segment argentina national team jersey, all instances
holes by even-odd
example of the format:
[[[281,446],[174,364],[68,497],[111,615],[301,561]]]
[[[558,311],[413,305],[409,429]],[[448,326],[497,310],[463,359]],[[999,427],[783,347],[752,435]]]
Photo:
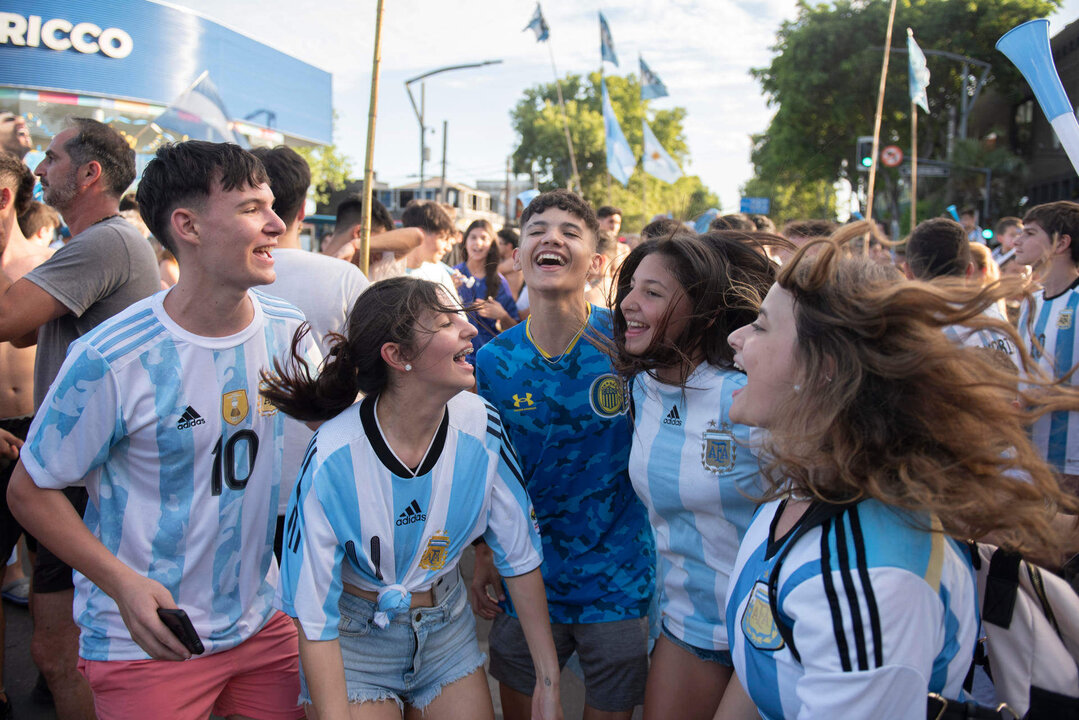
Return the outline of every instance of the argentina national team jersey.
[[[675,637],[695,647],[713,650],[728,650],[725,610],[726,594],[739,543],[749,525],[757,503],[749,498],[760,495],[758,460],[751,450],[750,428],[732,423],[728,415],[732,393],[745,385],[745,375],[703,363],[688,377],[685,388],[662,383],[643,372],[633,382],[634,431],[629,467],[633,487],[647,509],[654,532],[658,562],[659,606],[666,629]]]
[[[517,576],[538,568],[542,560],[540,540],[514,452],[493,409],[478,396],[464,391],[450,400],[442,422],[415,477],[399,461],[382,438],[375,416],[375,397],[370,396],[322,425],[310,443],[286,516],[279,607],[299,621],[308,640],[329,640],[338,637],[339,601],[344,583],[373,592],[397,583],[410,592],[426,590],[440,577],[456,570],[463,549],[481,535],[494,552],[496,568],[505,576]]]
[[[1021,360],[1020,355],[1012,340],[1003,334],[993,330],[985,329],[975,330],[958,324],[944,327],[944,331],[953,341],[968,347],[980,347],[999,351],[1004,353],[1017,367],[1021,367]],[[992,304],[983,313],[986,317],[1006,323],[1007,319],[1001,312],[997,304]]]
[[[551,620],[556,623],[594,623],[646,616],[654,589],[654,545],[645,510],[634,493],[627,472],[632,430],[626,414],[628,404],[621,379],[614,373],[608,355],[592,343],[611,338],[611,312],[592,305],[586,331],[558,358],[549,357],[532,342],[527,321],[504,331],[476,353],[477,390],[497,409],[510,439],[518,451],[527,488],[535,507],[542,535],[544,554],[543,574]]]
[[[928,691],[964,701],[963,683],[971,664],[979,630],[975,578],[967,549],[941,533],[917,529],[894,509],[869,499],[797,537],[780,568],[776,589],[779,617],[792,634],[797,659],[781,634],[769,606],[768,581],[785,541],[769,541],[783,503],[777,500],[760,507],[740,548],[729,595],[727,618],[736,673],[765,720],[856,718],[925,720]]]
[[[1077,313],[1079,309],[1079,280],[1067,290],[1052,299],[1045,298],[1043,293],[1036,294],[1033,314],[1024,302],[1019,322],[1019,333],[1027,348],[1041,369],[1051,378],[1059,378],[1068,372],[1079,360],[1079,336],[1076,332]],[[1044,415],[1032,425],[1032,439],[1035,446],[1051,466],[1061,473],[1079,475],[1079,412],[1060,411]],[[1074,375],[1069,383],[1074,386],[1079,380]],[[1037,338],[1040,348],[1032,341]]]
[[[260,371],[271,367],[273,357],[286,358],[303,314],[283,301],[250,290],[255,315],[248,327],[233,336],[201,337],[184,330],[169,317],[162,305],[166,290],[129,307],[74,343],[34,422],[22,452],[23,463],[37,486],[56,489],[85,484],[90,498],[83,519],[90,530],[123,564],[167,587],[177,605],[186,611],[209,654],[235,647],[259,630],[272,614],[277,575],[272,549],[282,449],[283,415],[259,395]],[[135,660],[149,657],[131,639],[114,601],[82,575],[75,573],[74,617],[81,629],[80,656],[90,660]]]

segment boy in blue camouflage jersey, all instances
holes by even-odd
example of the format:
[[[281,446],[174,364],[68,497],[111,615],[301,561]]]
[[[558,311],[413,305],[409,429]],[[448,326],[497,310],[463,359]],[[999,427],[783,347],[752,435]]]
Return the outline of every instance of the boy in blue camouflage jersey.
[[[601,256],[596,252],[598,220],[587,202],[567,191],[559,190],[539,195],[523,213],[521,245],[514,252],[515,268],[522,270],[530,293],[532,313],[527,321],[501,334],[477,353],[477,388],[497,409],[518,455],[540,527],[544,554],[542,570],[560,666],[576,651],[585,677],[585,718],[628,718],[642,701],[647,671],[647,614],[654,587],[654,546],[645,511],[633,492],[627,473],[631,427],[626,417],[628,398],[601,345],[610,341],[612,330],[610,311],[586,303],[583,290],[587,275],[597,270]],[[495,620],[490,635],[491,673],[499,682],[504,716],[509,720],[527,719],[535,676],[522,631],[491,562],[489,549],[480,545],[470,599],[478,615]],[[501,606],[493,601],[488,587],[496,591]]]

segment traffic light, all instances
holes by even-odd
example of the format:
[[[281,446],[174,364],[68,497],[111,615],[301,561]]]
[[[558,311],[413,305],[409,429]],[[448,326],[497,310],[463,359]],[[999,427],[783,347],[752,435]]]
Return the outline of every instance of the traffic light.
[[[860,136],[857,138],[856,159],[856,165],[858,170],[862,172],[866,171],[872,166],[873,162],[872,150],[873,146],[873,136]]]

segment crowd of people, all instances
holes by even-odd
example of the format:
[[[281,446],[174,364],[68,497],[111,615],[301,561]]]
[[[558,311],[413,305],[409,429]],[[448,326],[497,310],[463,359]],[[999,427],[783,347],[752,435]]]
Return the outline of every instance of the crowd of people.
[[[32,656],[60,718],[494,718],[489,672],[507,720],[562,717],[561,673],[570,663],[583,679],[587,720],[691,718],[924,718],[929,696],[996,706],[992,679],[973,665],[983,631],[969,540],[991,541],[1063,573],[1079,547],[1079,393],[1073,386],[1079,302],[1079,204],[1060,200],[999,221],[993,253],[959,221],[934,217],[893,243],[872,223],[790,222],[779,232],[768,218],[727,214],[702,234],[671,218],[656,218],[633,236],[620,235],[623,212],[560,189],[540,194],[520,213],[519,231],[477,219],[461,231],[439,203],[413,202],[397,222],[373,199],[368,257],[361,257],[362,198],[340,203],[334,231],[315,252],[300,244],[311,170],[295,151],[191,141],[160,147],[130,197],[135,155],[121,136],[95,120],[77,119],[53,138],[34,172],[22,163],[31,143],[22,117],[0,113],[0,456],[0,558],[16,557],[0,580],[17,584],[19,538],[31,557]],[[490,622],[489,662],[478,646],[476,616]],[[472,573],[460,571],[464,554],[475,553]],[[45,203],[32,203],[36,174]]]

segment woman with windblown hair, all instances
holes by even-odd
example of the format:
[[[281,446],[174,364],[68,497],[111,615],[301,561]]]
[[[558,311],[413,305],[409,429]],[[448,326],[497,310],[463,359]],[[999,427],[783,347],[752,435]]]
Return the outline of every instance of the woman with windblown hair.
[[[928,692],[960,700],[979,632],[975,578],[964,539],[990,536],[1008,548],[1045,557],[1060,549],[1063,541],[1052,522],[1057,511],[1075,513],[1077,502],[1061,492],[1052,473],[1033,448],[1025,431],[1033,415],[1077,405],[1076,394],[1045,381],[1022,397],[1030,411],[1014,405],[1017,379],[977,350],[951,342],[941,329],[956,323],[1003,333],[1019,344],[1013,327],[981,315],[985,308],[1015,289],[997,284],[986,288],[902,280],[894,270],[843,252],[846,243],[869,229],[862,222],[805,248],[784,268],[761,305],[757,321],[730,334],[736,362],[747,374],[746,386],[733,396],[731,419],[770,430],[761,455],[772,459],[766,471],[772,485],[740,548],[728,597],[727,618],[736,673],[742,684],[726,694],[716,718],[879,718],[921,720],[926,717]],[[1017,471],[1029,474],[1029,484],[1013,479]]]

